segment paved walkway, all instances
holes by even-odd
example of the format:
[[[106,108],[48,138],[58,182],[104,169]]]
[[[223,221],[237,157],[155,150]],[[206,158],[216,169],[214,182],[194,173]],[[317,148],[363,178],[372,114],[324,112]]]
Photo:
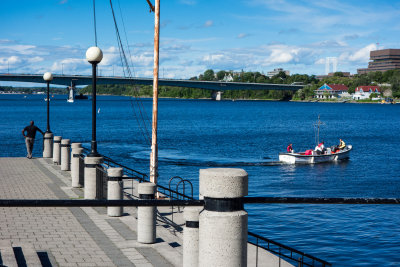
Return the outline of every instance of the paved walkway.
[[[0,250],[1,254],[0,263],[5,264],[11,247],[16,257],[20,250],[28,266],[182,266],[182,243],[181,234],[168,224],[158,221],[157,234],[157,243],[150,245],[141,244],[136,241],[136,208],[124,208],[124,216],[116,218],[106,216],[106,208],[0,208]],[[50,160],[44,159],[10,158],[0,158],[0,194],[2,199],[61,199],[82,198],[83,193],[82,189],[70,189],[70,172],[60,171],[59,166],[54,166]],[[38,254],[42,265],[28,262],[34,253]],[[8,267],[14,265],[9,263]]]
[[[0,267],[7,266],[43,266],[47,267],[64,266],[147,266],[182,266],[182,235],[183,219],[182,213],[177,212],[177,206],[172,219],[170,207],[159,207],[157,221],[157,240],[155,244],[149,245],[138,243],[136,232],[137,223],[136,208],[132,207],[124,207],[124,217],[107,217],[106,207],[94,208],[87,207],[81,208],[0,208]],[[26,158],[0,158],[0,199],[68,199],[83,198],[83,189],[71,189],[71,182],[70,171],[61,171],[59,166],[54,166],[52,160],[40,158],[30,160]],[[288,263],[265,251],[256,249],[253,245],[248,245],[248,266],[290,266]],[[127,180],[123,186],[126,192],[137,196],[137,184]]]

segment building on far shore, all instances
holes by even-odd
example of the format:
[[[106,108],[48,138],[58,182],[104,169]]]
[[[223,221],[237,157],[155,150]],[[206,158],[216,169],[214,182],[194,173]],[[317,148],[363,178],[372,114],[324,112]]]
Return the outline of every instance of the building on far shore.
[[[379,97],[381,93],[381,90],[379,86],[358,86],[355,90],[355,92],[352,97],[353,97],[354,100],[358,100],[369,99],[371,94],[374,93],[376,93]]]
[[[370,60],[371,60],[368,65],[368,68],[362,68],[357,70],[358,74],[365,74],[371,72],[380,71],[384,72],[384,71],[396,69],[400,69],[400,49],[384,49],[380,50],[370,51]]]
[[[282,68],[277,68],[272,71],[267,72],[267,76],[266,74],[267,77],[271,78],[276,75],[280,73],[280,72],[284,72],[288,77],[290,75],[290,71],[289,70],[285,70]]]
[[[325,79],[323,78],[333,77],[335,73],[342,73],[343,77],[351,77],[353,76],[349,73],[351,72],[346,72],[336,71],[338,72],[333,72],[329,73],[326,75],[317,75],[316,78],[320,80]]]
[[[326,84],[325,82],[325,84],[321,86],[321,87],[314,91],[316,95],[315,94],[315,98],[324,99],[324,98],[328,99],[331,98],[350,97],[350,95],[348,92],[348,87],[342,84]]]

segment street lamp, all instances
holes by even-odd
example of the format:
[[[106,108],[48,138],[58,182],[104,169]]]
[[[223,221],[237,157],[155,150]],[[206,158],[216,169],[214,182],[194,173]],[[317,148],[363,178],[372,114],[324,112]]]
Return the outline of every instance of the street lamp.
[[[90,47],[86,52],[86,58],[89,63],[92,64],[92,131],[91,152],[87,155],[90,157],[98,157],[101,155],[97,152],[96,131],[96,68],[98,63],[101,62],[102,58],[103,58],[103,54],[100,48],[96,47]]]
[[[47,128],[46,133],[51,133],[50,129],[49,118],[49,105],[50,101],[49,94],[49,85],[52,80],[53,80],[53,76],[52,73],[48,72],[46,72],[45,74],[44,72],[43,79],[46,81],[47,85]]]

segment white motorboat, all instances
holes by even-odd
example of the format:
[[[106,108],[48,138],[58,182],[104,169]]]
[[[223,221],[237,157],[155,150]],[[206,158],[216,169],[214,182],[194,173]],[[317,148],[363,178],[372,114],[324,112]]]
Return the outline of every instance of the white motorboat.
[[[352,150],[352,145],[346,145],[343,149],[339,149],[336,147],[327,148],[322,151],[311,150],[311,149],[304,152],[297,152],[299,153],[291,152],[285,152],[279,153],[279,161],[290,164],[310,164],[328,162],[333,162],[345,159],[348,159],[350,155],[350,151]],[[314,126],[316,130],[316,143],[319,144],[319,138],[320,126],[324,124],[320,120],[320,116],[318,116],[318,119]]]
[[[279,153],[279,161],[290,164],[310,164],[328,162],[333,162],[345,159],[348,159],[350,155],[350,151],[352,150],[352,145],[348,145],[343,149],[335,152],[328,148],[325,153],[318,155],[316,151],[312,151],[311,155],[306,155],[306,152],[292,153]]]

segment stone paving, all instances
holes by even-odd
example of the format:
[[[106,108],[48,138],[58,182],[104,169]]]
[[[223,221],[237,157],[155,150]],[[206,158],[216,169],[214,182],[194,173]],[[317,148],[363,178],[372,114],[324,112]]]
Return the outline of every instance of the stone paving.
[[[136,208],[124,208],[125,215],[117,218],[107,217],[105,208],[79,208],[0,208],[0,241],[6,241],[11,243],[13,247],[32,247],[39,252],[46,252],[52,266],[181,266],[182,257],[181,234],[168,224],[158,221],[157,234],[157,243],[150,245],[141,244],[136,241]],[[82,197],[82,190],[71,190],[69,172],[60,171],[59,166],[54,166],[50,160],[42,159],[12,158],[0,158],[0,194],[2,199],[69,199]]]

